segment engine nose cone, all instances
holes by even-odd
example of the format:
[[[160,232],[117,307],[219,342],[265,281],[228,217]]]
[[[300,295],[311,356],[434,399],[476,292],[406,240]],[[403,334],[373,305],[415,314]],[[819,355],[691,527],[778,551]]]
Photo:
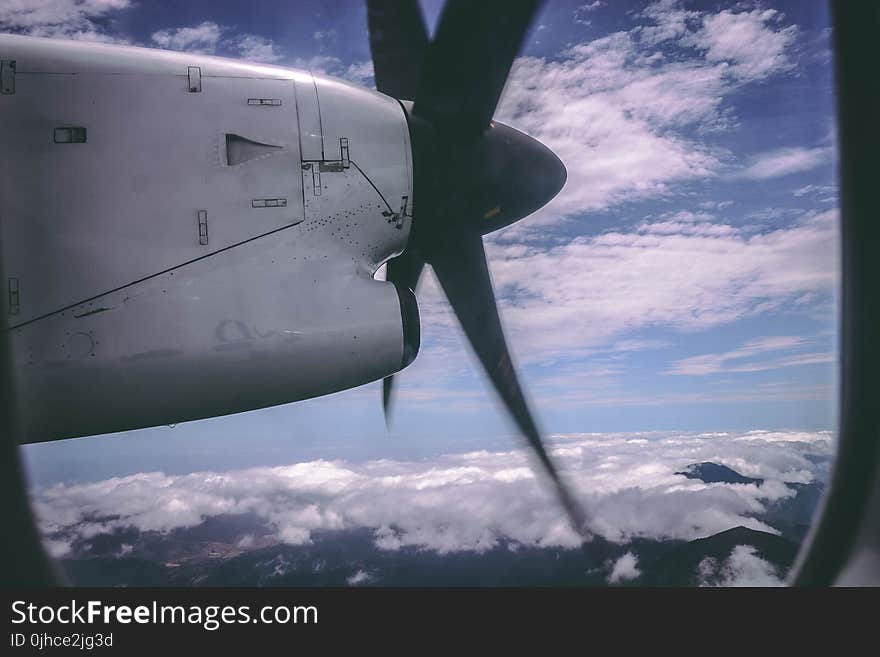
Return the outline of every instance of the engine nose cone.
[[[479,202],[480,232],[485,234],[511,224],[541,208],[559,193],[568,178],[566,168],[554,152],[537,140],[509,126],[496,121],[490,125],[484,139],[481,157],[476,158],[482,171],[473,177],[481,183],[475,194]]]
[[[467,226],[468,230],[486,234],[507,226],[529,215],[545,205],[560,192],[567,179],[567,171],[560,159],[544,144],[520,131],[494,120],[485,131],[476,138],[438,132],[432,124],[412,115],[410,104],[403,102],[408,118],[413,149],[414,211],[409,246],[428,257],[454,225]]]

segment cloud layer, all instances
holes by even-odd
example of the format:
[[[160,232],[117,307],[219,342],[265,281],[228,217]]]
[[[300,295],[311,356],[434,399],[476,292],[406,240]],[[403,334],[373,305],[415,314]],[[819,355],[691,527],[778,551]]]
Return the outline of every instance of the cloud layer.
[[[514,451],[452,454],[425,462],[382,460],[359,463],[321,460],[285,466],[222,472],[199,472],[176,476],[153,472],[76,485],[58,485],[33,491],[33,503],[52,554],[62,557],[73,543],[126,527],[162,532],[198,525],[211,516],[251,513],[262,519],[280,543],[306,544],[315,530],[372,528],[376,546],[387,551],[411,546],[443,553],[467,550],[480,552],[495,547],[501,539],[529,546],[575,548],[579,543],[544,480],[535,478],[527,453]],[[594,434],[555,436],[551,446],[589,513],[592,531],[614,542],[625,542],[634,537],[690,540],[741,525],[768,532],[777,531],[754,517],[769,502],[794,495],[783,482],[807,482],[826,476],[822,464],[834,449],[830,433],[756,432],[737,434]],[[707,484],[675,474],[691,462],[721,462],[746,475],[766,480],[762,485]],[[617,563],[617,582],[636,576],[637,563]]]

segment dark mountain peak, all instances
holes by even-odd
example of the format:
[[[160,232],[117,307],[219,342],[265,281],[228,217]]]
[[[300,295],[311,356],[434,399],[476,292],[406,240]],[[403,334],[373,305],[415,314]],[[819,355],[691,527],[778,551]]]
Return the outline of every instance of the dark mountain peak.
[[[701,480],[705,483],[753,484],[763,484],[763,479],[747,477],[740,474],[727,466],[711,462],[702,462],[688,465],[683,471],[674,473],[688,478]]]
[[[647,586],[695,586],[701,584],[699,565],[708,558],[719,564],[729,557],[736,546],[743,545],[752,547],[759,557],[771,563],[782,578],[788,572],[794,560],[798,545],[778,535],[741,526],[737,526],[713,535],[673,547],[654,560],[640,565],[643,574],[640,583]]]
[[[742,525],[738,525],[729,529],[722,531],[704,538],[696,539],[692,542],[705,541],[722,542],[741,541],[750,542],[767,540],[774,542],[780,538],[778,535],[768,532],[752,529]]]

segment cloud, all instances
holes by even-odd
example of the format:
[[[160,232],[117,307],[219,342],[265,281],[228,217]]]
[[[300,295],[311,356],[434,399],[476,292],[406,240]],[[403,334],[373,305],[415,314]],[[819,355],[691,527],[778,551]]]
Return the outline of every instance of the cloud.
[[[587,26],[591,25],[592,21],[587,18],[588,15],[606,4],[600,0],[595,0],[595,1],[584,4],[576,8],[572,13],[575,23]]]
[[[219,42],[225,30],[215,22],[205,21],[195,26],[163,29],[153,33],[151,37],[152,42],[161,48],[166,49],[206,54],[213,54],[216,50]]]
[[[765,354],[801,348],[805,346],[805,340],[797,336],[776,336],[749,340],[736,350],[719,353],[698,355],[675,361],[667,373],[677,375],[702,376],[724,372],[753,372],[809,364],[833,362],[835,358],[834,354],[829,352],[814,353],[799,353],[768,359]]]
[[[78,40],[126,43],[126,38],[109,34],[102,24],[112,14],[131,8],[134,4],[129,0],[5,0],[0,5],[0,30],[40,37],[54,37]]]
[[[699,203],[699,208],[706,210],[723,210],[733,206],[735,203],[729,200],[725,201],[716,201],[710,200]]]
[[[0,22],[22,28],[55,24],[75,23],[82,20],[88,20],[102,16],[113,11],[129,8],[131,4],[130,0],[6,0],[0,8]]]
[[[253,34],[236,34],[232,28],[209,21],[205,21],[195,26],[163,29],[153,33],[151,37],[152,43],[160,48],[204,54],[226,53],[250,61],[272,64],[282,62],[286,57],[273,40]]]
[[[774,9],[756,9],[748,12],[735,12],[728,10],[703,16],[702,29],[685,37],[683,42],[705,52],[706,61],[723,63],[729,67],[730,75],[743,80],[759,80],[779,72],[791,69],[794,65],[788,60],[787,51],[795,41],[798,31],[796,25],[776,29],[776,25],[781,21],[781,15]]]
[[[131,40],[108,31],[107,24],[121,12],[135,6],[131,0],[10,0],[0,6],[0,29],[35,36],[129,44]],[[204,21],[196,25],[161,29],[152,33],[148,45],[165,49],[206,54],[226,53],[251,61],[266,63],[279,63],[285,56],[271,39],[252,34],[237,34],[233,28],[210,21]]]
[[[754,180],[762,180],[779,177],[810,170],[830,162],[831,149],[823,148],[788,147],[759,154],[753,157],[751,163],[743,170],[737,173],[737,177]]]
[[[526,57],[517,60],[497,114],[498,118],[534,136],[552,148],[566,164],[569,182],[549,207],[557,216],[604,209],[625,199],[663,195],[668,192],[670,183],[711,176],[719,166],[718,158],[711,150],[683,136],[660,129],[663,124],[691,117],[695,120],[706,118],[718,105],[717,88],[711,93],[702,93],[687,81],[688,75],[677,65],[657,73],[641,60],[629,35],[621,33],[569,50],[560,61]],[[664,77],[671,89],[654,97],[651,105],[643,103],[644,94],[664,87]],[[705,85],[716,87],[711,79]],[[676,108],[683,108],[683,114],[678,114]]]
[[[43,542],[44,547],[49,556],[55,559],[64,557],[71,553],[72,546],[69,541],[63,540],[44,539]]]
[[[722,10],[717,14],[683,9],[681,0],[660,0],[646,7],[639,15],[654,24],[638,26],[634,31],[643,47],[667,46],[672,42],[680,48],[691,48],[699,52],[707,64],[719,64],[717,71],[725,76],[741,81],[756,81],[795,68],[787,55],[800,33],[795,25],[781,27],[782,15],[775,10],[758,8],[751,11]]]
[[[294,67],[307,69],[314,73],[346,79],[356,84],[367,86],[372,86],[374,77],[373,64],[371,60],[360,60],[347,65],[339,57],[324,55],[318,55],[307,59],[299,58],[295,59],[292,64]]]
[[[278,46],[271,40],[258,36],[250,34],[246,34],[236,39],[230,44],[237,50],[240,57],[245,60],[263,63],[278,63],[284,59],[284,55],[278,50]]]
[[[838,219],[836,210],[817,214],[806,213],[790,226],[757,234],[741,228],[698,220],[697,215],[665,217],[641,223],[630,231],[612,231],[593,237],[578,237],[554,246],[508,244],[501,241],[488,243],[494,282],[516,349],[526,361],[589,349],[634,330],[665,326],[680,331],[700,330],[787,307],[826,303],[837,283],[836,250]],[[435,313],[430,319],[439,323],[455,321],[445,313]]]
[[[793,196],[800,197],[810,194],[820,194],[828,196],[836,196],[837,192],[837,187],[834,185],[815,185],[811,184],[797,189],[792,192]]]
[[[108,31],[107,23],[122,11],[136,6],[131,0],[11,0],[0,6],[0,29],[29,35],[130,44],[131,40]],[[213,55],[219,54],[262,63],[274,64],[285,63],[287,56],[279,45],[269,38],[255,34],[237,32],[235,28],[212,21],[204,21],[195,25],[164,28],[153,32],[145,45],[164,49]],[[295,65],[316,70],[364,84],[372,84],[372,63],[359,61],[346,65],[336,57],[320,56],[308,61],[296,60]],[[315,38],[322,42],[335,39],[335,31],[315,32]]]
[[[722,385],[696,391],[676,392],[629,390],[619,383],[602,386],[595,378],[565,386],[549,386],[540,379],[535,387],[539,406],[546,409],[598,407],[605,409],[619,407],[668,407],[672,405],[692,407],[698,404],[709,404],[714,405],[730,403],[755,402],[763,403],[805,401],[828,402],[834,398],[836,391],[832,384],[807,385],[794,381],[781,381],[764,384],[755,384],[749,387]]]
[[[760,557],[753,546],[745,545],[737,545],[732,550],[728,558],[719,565],[716,559],[708,557],[702,560],[697,569],[698,580],[701,586],[750,587],[777,587],[784,586],[784,582],[774,566]]]
[[[689,23],[693,24],[700,20],[700,13],[695,11],[687,11],[682,8],[679,0],[658,0],[647,7],[641,12],[640,17],[648,19],[654,24],[636,27],[636,31],[642,44],[646,46],[655,46],[674,39],[679,39],[688,33]]]
[[[357,586],[369,583],[375,578],[367,572],[361,569],[359,569],[352,575],[345,579],[348,586]]]
[[[396,550],[408,545],[441,553],[489,550],[503,540],[527,546],[573,548],[580,544],[543,478],[536,479],[527,453],[517,450],[450,454],[428,462],[389,460],[354,462],[321,460],[284,466],[173,475],[151,472],[77,485],[61,484],[32,491],[32,499],[43,533],[61,555],[73,545],[122,528],[164,532],[197,525],[212,516],[252,513],[261,519],[277,541],[293,544],[309,543],[313,531],[369,527],[380,550]],[[793,495],[783,481],[807,482],[826,475],[819,457],[831,455],[834,443],[829,432],[751,432],[742,434],[578,434],[553,437],[552,450],[591,515],[593,531],[614,542],[625,542],[635,537],[691,540],[741,525],[768,532],[777,531],[754,517],[768,502]],[[723,463],[748,476],[764,478],[764,485],[706,484],[674,474],[691,463],[710,460]],[[637,566],[624,560],[617,569],[621,580]]]
[[[537,215],[546,219],[605,209],[625,201],[670,195],[674,184],[718,176],[729,154],[699,138],[704,134],[736,128],[738,121],[725,101],[748,83],[791,70],[788,54],[796,36],[796,27],[782,27],[776,12],[721,12],[717,14],[682,10],[678,2],[665,1],[652,4],[637,16],[644,24],[571,47],[553,58],[524,57],[517,59],[497,114],[499,119],[531,134],[552,148],[567,165],[568,182],[559,196]]]
[[[638,562],[637,557],[631,552],[625,552],[614,564],[608,578],[608,584],[616,584],[634,579],[640,576],[641,572],[637,566]]]
[[[314,40],[318,42],[323,46],[330,42],[335,42],[337,37],[337,33],[335,29],[331,29],[327,30],[319,30],[314,32],[313,35]]]
[[[343,77],[353,82],[366,86],[374,86],[374,66],[372,60],[364,60],[355,62],[348,66]]]
[[[525,243],[495,235],[486,244],[494,286],[509,342],[530,388],[543,407],[630,406],[732,402],[830,400],[835,395],[832,382],[791,381],[768,389],[755,385],[743,389],[740,376],[732,384],[691,391],[663,391],[664,382],[647,391],[623,384],[629,365],[620,359],[623,353],[686,343],[672,335],[659,342],[650,334],[659,330],[684,335],[731,324],[749,318],[768,318],[782,313],[815,316],[826,320],[832,316],[839,274],[836,245],[840,236],[837,210],[815,213],[795,210],[796,216],[774,230],[721,222],[710,213],[695,210],[670,213],[644,220],[628,230],[613,230],[597,235]],[[399,392],[406,405],[435,405],[440,400],[461,409],[476,409],[487,403],[483,388],[469,385],[475,370],[458,324],[430,270],[418,287],[423,346],[421,356],[406,372]],[[756,350],[756,345],[744,345],[752,357],[736,361],[737,353],[695,354],[693,360],[655,366],[658,373],[666,369],[682,374],[699,370],[716,375],[735,368],[743,372],[792,367],[802,364],[832,362],[835,356],[829,342],[803,333],[791,337],[805,344],[785,351]]]

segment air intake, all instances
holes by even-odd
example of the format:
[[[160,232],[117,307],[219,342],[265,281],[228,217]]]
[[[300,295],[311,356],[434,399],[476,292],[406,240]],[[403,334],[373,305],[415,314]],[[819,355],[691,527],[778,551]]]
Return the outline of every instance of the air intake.
[[[232,166],[239,165],[251,160],[270,155],[282,148],[279,146],[256,142],[235,134],[226,134],[226,147],[227,165]]]

